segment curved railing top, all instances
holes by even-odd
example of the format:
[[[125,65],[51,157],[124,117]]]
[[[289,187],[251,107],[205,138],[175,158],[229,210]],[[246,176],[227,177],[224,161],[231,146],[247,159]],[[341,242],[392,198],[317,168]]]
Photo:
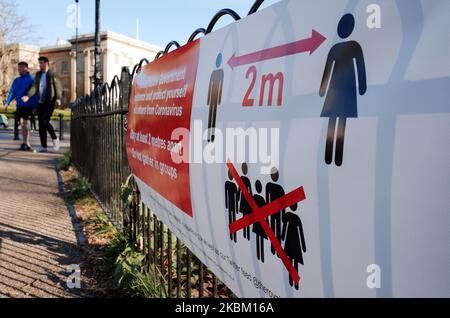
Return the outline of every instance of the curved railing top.
[[[78,108],[77,114],[82,108],[85,112],[90,113],[95,112],[102,103],[103,102],[108,103],[110,100],[112,91],[119,96],[123,91],[123,78],[119,78],[116,74],[110,84],[106,83],[97,89],[94,89],[91,94],[81,97],[76,101],[74,103],[72,108]],[[206,28],[197,28],[190,36],[187,43],[194,41],[198,35],[207,35],[212,32],[215,26],[220,19],[225,16],[231,16],[236,21],[240,20],[241,18],[238,13],[229,8],[218,11],[213,17]],[[149,59],[143,58],[139,63],[135,65],[130,74],[130,68],[126,67],[122,68],[122,77],[128,75],[127,83],[132,83],[136,75],[144,65],[149,63]],[[158,52],[155,57],[155,60],[169,53],[170,49],[173,47],[179,48],[180,44],[176,41],[172,41],[167,44],[164,50]],[[256,13],[265,1],[266,0],[256,0],[253,4],[247,16]]]
[[[212,32],[214,27],[219,20],[224,16],[230,15],[228,16],[230,16],[236,21],[240,20],[241,18],[236,12],[230,9],[223,9],[218,12],[215,15],[210,22],[206,30],[206,34],[208,34]]]

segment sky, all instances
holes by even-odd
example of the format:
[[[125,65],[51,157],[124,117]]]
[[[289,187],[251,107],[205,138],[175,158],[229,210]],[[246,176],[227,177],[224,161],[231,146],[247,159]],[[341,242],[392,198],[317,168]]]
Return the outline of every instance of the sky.
[[[234,9],[242,17],[246,16],[255,0],[126,0],[101,0],[101,31],[107,30],[117,32],[135,38],[138,20],[140,40],[163,47],[172,40],[176,40],[181,44],[185,43],[193,31],[200,27],[206,28],[209,22],[216,12],[224,8]],[[27,43],[42,46],[55,45],[58,38],[66,40],[75,36],[74,14],[70,11],[70,7],[76,0],[16,0],[19,5],[18,10],[20,14],[28,18],[30,23],[35,27],[37,40]],[[95,29],[95,0],[80,0],[80,34],[93,33]],[[232,17],[225,17],[218,23],[216,29],[233,21]],[[266,0],[261,8],[264,8],[281,0]]]

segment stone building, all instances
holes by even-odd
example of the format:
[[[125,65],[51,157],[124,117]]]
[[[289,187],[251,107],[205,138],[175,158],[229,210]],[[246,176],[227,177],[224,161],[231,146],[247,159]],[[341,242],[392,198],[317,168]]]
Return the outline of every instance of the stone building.
[[[17,65],[20,61],[24,61],[28,62],[31,72],[34,73],[38,70],[38,60],[40,49],[41,48],[33,46],[27,45],[20,44],[16,45],[13,45],[7,48],[8,52],[11,52],[5,60],[1,62],[0,81],[0,104],[2,104],[3,99],[5,99],[9,92],[10,87],[13,81],[17,76]]]
[[[67,42],[59,40],[55,46],[39,48],[22,45],[17,45],[17,60],[23,60],[29,63],[33,73],[38,69],[38,56],[45,56],[49,58],[51,64],[50,66],[56,73],[61,81],[63,89],[63,105],[68,106],[78,97],[89,94],[93,90],[94,62],[94,34],[87,34],[78,36],[78,45],[76,39],[72,38]],[[108,31],[101,33],[101,48],[102,52],[101,61],[101,70],[104,82],[111,82],[115,75],[120,76],[122,66],[132,67],[143,58],[147,58],[150,62],[162,48],[114,32]]]

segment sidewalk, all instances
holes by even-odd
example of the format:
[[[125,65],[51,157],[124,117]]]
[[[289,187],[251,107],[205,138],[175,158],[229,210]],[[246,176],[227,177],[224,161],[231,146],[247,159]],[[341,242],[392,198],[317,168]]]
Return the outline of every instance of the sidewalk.
[[[64,143],[60,154],[34,154],[30,152],[19,152],[20,141],[13,141],[12,131],[0,130],[0,297],[75,297],[80,296],[80,292],[76,290],[69,290],[66,284],[67,276],[66,269],[68,265],[77,264],[77,259],[81,254],[70,215],[63,199],[59,196],[58,181],[55,165],[68,144]],[[32,145],[39,145],[37,134],[33,132]]]

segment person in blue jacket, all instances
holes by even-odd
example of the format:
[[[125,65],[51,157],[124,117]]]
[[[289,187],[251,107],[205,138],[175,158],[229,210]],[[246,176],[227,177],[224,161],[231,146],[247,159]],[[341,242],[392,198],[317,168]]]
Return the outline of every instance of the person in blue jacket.
[[[23,139],[23,143],[20,148],[21,151],[29,151],[31,150],[28,125],[28,122],[33,113],[34,109],[37,105],[36,98],[32,98],[25,102],[22,99],[22,97],[26,96],[29,90],[34,83],[34,77],[29,73],[28,64],[25,62],[19,62],[18,65],[18,69],[19,75],[14,81],[12,85],[10,90],[9,95],[5,103],[7,109],[11,103],[14,99],[16,100],[17,110],[17,114],[20,121],[20,125],[22,130]]]

